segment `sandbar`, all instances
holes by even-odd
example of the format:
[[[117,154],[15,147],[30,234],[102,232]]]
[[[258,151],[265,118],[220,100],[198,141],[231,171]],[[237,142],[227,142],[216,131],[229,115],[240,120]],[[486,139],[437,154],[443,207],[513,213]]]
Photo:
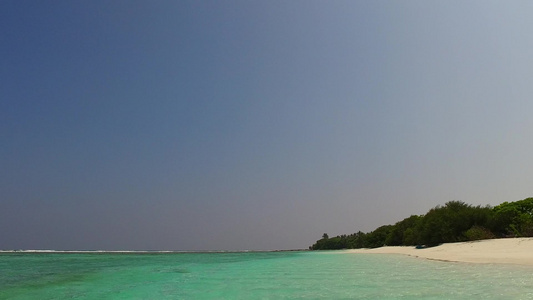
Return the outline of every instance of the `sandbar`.
[[[478,263],[499,264],[507,264],[528,265],[533,266],[533,238],[505,238],[501,239],[497,239],[452,243],[447,243],[433,247],[418,249],[414,247],[402,246],[386,246],[378,248],[368,249],[350,249],[343,252],[345,253],[393,254],[400,254],[427,259],[454,262]]]

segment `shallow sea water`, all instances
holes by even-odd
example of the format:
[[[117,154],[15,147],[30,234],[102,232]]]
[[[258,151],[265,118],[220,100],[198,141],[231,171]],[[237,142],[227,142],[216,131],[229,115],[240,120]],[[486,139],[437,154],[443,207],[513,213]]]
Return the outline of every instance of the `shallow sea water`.
[[[68,253],[0,253],[0,299],[533,299],[533,267],[487,264],[451,263],[420,259],[399,255],[344,254],[316,252],[253,252],[231,253],[145,253],[141,254],[93,253],[76,254]]]

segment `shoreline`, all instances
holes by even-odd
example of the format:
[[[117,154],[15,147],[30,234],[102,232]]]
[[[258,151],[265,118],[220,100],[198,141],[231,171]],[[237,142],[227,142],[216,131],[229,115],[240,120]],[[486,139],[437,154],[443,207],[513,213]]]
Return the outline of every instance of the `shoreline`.
[[[0,254],[5,253],[25,253],[48,254],[181,254],[194,253],[192,254],[204,253],[208,254],[213,253],[252,253],[275,252],[298,252],[311,251],[307,249],[299,249],[277,250],[58,250],[36,249],[20,249],[18,250],[0,250]]]
[[[533,238],[504,238],[497,239],[452,243],[448,243],[433,247],[418,249],[411,246],[386,246],[378,248],[368,249],[352,249],[344,250],[343,253],[352,254],[357,254],[361,253],[368,254],[400,254],[420,258],[449,262],[475,263],[494,264],[503,264],[524,265],[533,266]]]

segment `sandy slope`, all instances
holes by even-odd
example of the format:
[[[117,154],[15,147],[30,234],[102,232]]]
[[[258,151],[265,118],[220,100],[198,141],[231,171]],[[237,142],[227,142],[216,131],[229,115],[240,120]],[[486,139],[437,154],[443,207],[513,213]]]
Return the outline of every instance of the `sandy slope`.
[[[346,253],[364,253],[401,254],[430,259],[448,261],[478,263],[505,263],[510,264],[533,265],[533,238],[509,238],[507,239],[499,239],[468,242],[441,244],[443,245],[435,247],[423,249],[417,249],[413,247],[385,247],[370,249],[355,249],[347,250]]]

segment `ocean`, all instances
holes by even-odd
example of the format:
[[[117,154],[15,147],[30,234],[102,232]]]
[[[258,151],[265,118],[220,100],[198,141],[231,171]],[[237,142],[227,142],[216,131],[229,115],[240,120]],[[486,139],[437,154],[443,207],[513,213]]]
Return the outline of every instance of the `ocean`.
[[[371,254],[344,254],[333,252],[308,251],[290,252],[185,253],[0,253],[0,299],[470,299],[533,299],[533,268],[524,266],[455,263],[425,260],[399,255]]]

